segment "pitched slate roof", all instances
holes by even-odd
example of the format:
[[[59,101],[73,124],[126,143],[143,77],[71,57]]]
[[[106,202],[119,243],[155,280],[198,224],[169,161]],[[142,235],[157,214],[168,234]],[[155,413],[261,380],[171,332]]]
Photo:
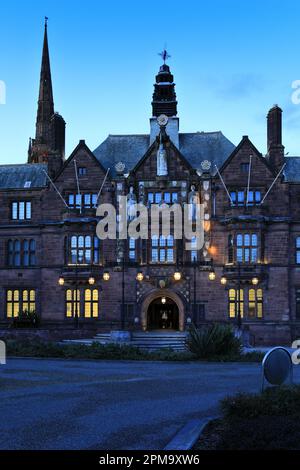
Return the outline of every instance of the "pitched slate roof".
[[[285,179],[285,181],[290,182],[300,182],[300,157],[298,156],[290,156],[285,158],[286,165],[283,171]]]
[[[46,176],[43,170],[47,170],[47,164],[15,164],[13,165],[0,165],[0,189],[28,189],[45,187],[47,182]],[[25,182],[31,182],[30,186],[25,188]]]
[[[179,150],[193,168],[198,169],[203,160],[209,160],[212,164],[212,170],[215,162],[219,167],[229,156],[235,147],[220,131],[215,132],[179,133]],[[149,147],[150,137],[146,134],[140,135],[109,135],[105,141],[97,147],[94,151],[95,156],[105,168],[111,167],[111,174],[115,175],[115,164],[121,161],[126,165],[125,171],[129,171],[133,169],[141,158],[144,156]]]

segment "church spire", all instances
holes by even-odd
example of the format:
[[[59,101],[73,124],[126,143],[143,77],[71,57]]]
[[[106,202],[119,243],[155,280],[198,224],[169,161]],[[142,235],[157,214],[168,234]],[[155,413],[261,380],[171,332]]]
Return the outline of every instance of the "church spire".
[[[39,94],[36,127],[36,139],[40,139],[45,143],[50,143],[51,136],[49,132],[50,120],[54,113],[54,108],[52,84],[50,63],[48,41],[48,37],[47,26],[48,18],[45,16],[44,37],[41,68],[40,77]]]
[[[176,116],[177,114],[177,105],[175,89],[175,84],[173,81],[173,75],[171,74],[169,66],[165,63],[170,56],[165,48],[159,55],[163,58],[163,62],[156,77],[156,82],[154,85],[154,90],[152,104],[152,116],[158,116],[163,114],[169,117]]]
[[[63,164],[65,152],[65,121],[58,113],[54,112],[54,105],[52,85],[50,62],[48,40],[48,18],[45,16],[44,36],[40,77],[38,104],[36,123],[36,130],[35,139],[32,139],[28,151],[28,163],[48,163],[48,171],[52,176],[56,174]]]

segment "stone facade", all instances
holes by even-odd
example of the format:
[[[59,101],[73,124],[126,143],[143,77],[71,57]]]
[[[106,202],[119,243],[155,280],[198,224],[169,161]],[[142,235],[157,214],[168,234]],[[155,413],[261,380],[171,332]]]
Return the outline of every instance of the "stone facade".
[[[231,322],[249,330],[252,342],[256,344],[289,343],[300,334],[300,254],[297,260],[297,246],[300,253],[300,158],[285,157],[281,139],[281,110],[275,105],[268,114],[268,155],[263,156],[245,135],[236,148],[220,132],[185,134],[178,133],[177,103],[172,76],[167,65],[163,64],[164,80],[161,92],[158,78],[155,87],[150,135],[140,136],[110,136],[93,153],[82,139],[68,159],[64,159],[64,121],[59,117],[57,146],[50,130],[53,126],[53,102],[47,32],[45,28],[40,94],[36,137],[29,148],[28,163],[24,165],[5,165],[0,167],[0,323],[3,328],[9,328],[23,310],[35,310],[40,320],[40,337],[52,330],[57,337],[72,336],[84,336],[83,331],[106,331],[123,328],[132,330],[147,329],[156,327],[185,329],[192,321],[200,326],[208,322]],[[97,195],[103,184],[98,202],[117,204],[118,195],[127,195],[131,186],[139,202],[149,204],[150,194],[175,195],[181,206],[188,202],[189,193],[193,186],[207,212],[204,247],[194,253],[184,249],[185,240],[175,241],[170,262],[154,260],[151,240],[136,240],[134,249],[128,241],[102,240],[97,248],[94,241],[97,222],[96,203],[76,204],[76,194]],[[168,175],[157,177],[157,153],[161,141],[167,156]],[[167,130],[162,138],[154,116],[165,113],[173,124],[170,136]],[[77,289],[81,293],[76,306],[72,296]],[[149,319],[149,310],[154,304],[153,325]],[[87,297],[97,290],[94,303]],[[248,187],[255,200],[247,200]],[[159,306],[160,299],[165,299],[167,307]],[[174,272],[180,272],[180,279],[174,280]],[[26,219],[27,201],[31,207]],[[142,273],[143,280],[137,280],[137,273]],[[45,90],[45,75],[50,88]],[[87,258],[83,263],[80,248]],[[78,245],[74,248],[74,236]]]

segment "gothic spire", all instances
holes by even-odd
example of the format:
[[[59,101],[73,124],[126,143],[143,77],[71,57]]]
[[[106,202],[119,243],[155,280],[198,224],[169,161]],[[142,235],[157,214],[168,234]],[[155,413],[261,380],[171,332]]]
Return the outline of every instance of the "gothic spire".
[[[65,151],[65,122],[61,115],[54,112],[54,107],[52,86],[50,62],[49,54],[47,24],[48,18],[45,16],[44,35],[40,79],[37,116],[36,121],[36,130],[35,139],[32,140],[28,150],[28,163],[48,163],[48,173],[52,176],[58,172],[63,164]]]
[[[41,68],[40,77],[38,107],[36,127],[36,139],[41,139],[44,143],[48,143],[51,136],[49,134],[49,126],[51,118],[54,113],[54,107],[52,86],[50,62],[49,53],[48,41],[47,26],[47,22],[48,18],[45,16],[44,37]]]

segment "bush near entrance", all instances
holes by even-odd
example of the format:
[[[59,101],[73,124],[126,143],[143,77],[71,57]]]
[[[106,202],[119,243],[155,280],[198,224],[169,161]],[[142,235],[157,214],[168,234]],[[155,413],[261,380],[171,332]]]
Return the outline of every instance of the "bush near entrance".
[[[226,398],[220,402],[223,413],[223,417],[208,424],[195,447],[198,450],[260,450],[283,449],[300,450],[300,386],[286,387],[270,387],[261,394],[240,394]]]

